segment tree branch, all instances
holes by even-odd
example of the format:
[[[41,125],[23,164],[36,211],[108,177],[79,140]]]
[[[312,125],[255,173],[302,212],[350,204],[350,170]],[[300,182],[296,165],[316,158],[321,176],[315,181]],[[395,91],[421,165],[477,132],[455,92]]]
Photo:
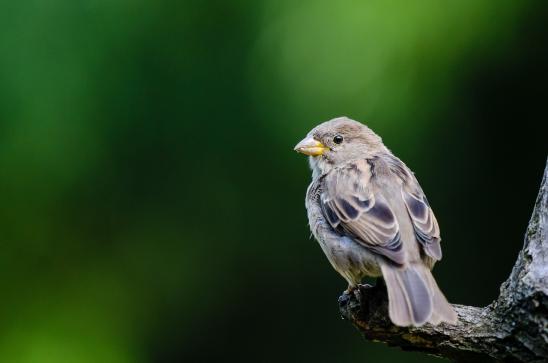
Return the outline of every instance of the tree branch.
[[[394,326],[388,318],[386,289],[380,278],[376,286],[362,286],[353,294],[344,294],[339,298],[340,310],[343,317],[353,323],[367,340],[379,341],[411,351],[419,351],[461,362],[548,362],[548,356],[548,161],[547,163],[533,213],[525,237],[525,242],[508,280],[501,285],[499,298],[484,308],[460,305],[453,305],[459,317],[457,325],[441,324],[435,327],[429,324],[416,328],[405,328]]]

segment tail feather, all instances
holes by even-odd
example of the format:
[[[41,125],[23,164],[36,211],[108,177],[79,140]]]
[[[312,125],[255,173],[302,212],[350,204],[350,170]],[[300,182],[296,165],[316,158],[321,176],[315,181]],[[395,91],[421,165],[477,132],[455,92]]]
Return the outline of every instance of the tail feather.
[[[458,317],[454,309],[451,305],[447,300],[444,295],[439,288],[433,276],[429,270],[425,269],[426,273],[424,274],[430,286],[432,292],[433,298],[433,313],[430,322],[435,325],[444,322],[451,324],[456,324]]]
[[[452,307],[447,301],[437,285],[429,270],[423,264],[413,264],[403,268],[399,268],[384,264],[381,267],[383,276],[387,287],[389,302],[389,316],[394,324],[400,326],[420,326],[427,322],[434,324],[442,322],[456,323],[457,317]]]

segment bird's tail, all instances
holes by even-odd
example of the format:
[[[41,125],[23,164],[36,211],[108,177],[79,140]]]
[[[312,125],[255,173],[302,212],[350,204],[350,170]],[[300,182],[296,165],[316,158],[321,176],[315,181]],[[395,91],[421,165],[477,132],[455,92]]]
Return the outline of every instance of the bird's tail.
[[[421,263],[415,263],[401,268],[385,264],[381,265],[382,273],[387,287],[389,302],[389,315],[391,320],[395,325],[402,326],[420,326],[428,322],[435,325],[444,322],[454,324],[457,320],[457,316],[453,308],[448,302],[443,294],[440,290],[430,271]]]

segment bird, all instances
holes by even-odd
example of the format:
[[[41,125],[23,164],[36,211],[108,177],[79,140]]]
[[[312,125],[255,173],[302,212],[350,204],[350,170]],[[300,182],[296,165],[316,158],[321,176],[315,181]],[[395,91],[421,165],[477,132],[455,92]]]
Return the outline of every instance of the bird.
[[[440,229],[431,207],[413,172],[383,144],[382,138],[364,124],[343,116],[321,123],[310,131],[305,138],[296,145],[294,150],[308,156],[313,179],[306,192],[305,204],[311,231],[333,267],[348,283],[347,293],[355,292],[364,277],[382,277],[387,288],[389,317],[393,324],[399,326],[421,326],[426,323],[436,325],[444,322],[451,324],[457,323],[457,315],[438,286],[431,272],[434,264],[442,258]]]

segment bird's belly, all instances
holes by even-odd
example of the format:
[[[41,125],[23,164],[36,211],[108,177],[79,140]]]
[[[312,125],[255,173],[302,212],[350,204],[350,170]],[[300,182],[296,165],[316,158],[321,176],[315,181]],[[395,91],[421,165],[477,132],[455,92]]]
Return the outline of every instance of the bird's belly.
[[[343,237],[337,236],[336,238],[324,236],[328,238],[318,238],[322,249],[337,272],[338,272],[348,281],[351,286],[355,286],[360,283],[364,276],[369,276],[375,277],[381,275],[378,257],[373,254],[363,247],[358,244],[348,237]]]

